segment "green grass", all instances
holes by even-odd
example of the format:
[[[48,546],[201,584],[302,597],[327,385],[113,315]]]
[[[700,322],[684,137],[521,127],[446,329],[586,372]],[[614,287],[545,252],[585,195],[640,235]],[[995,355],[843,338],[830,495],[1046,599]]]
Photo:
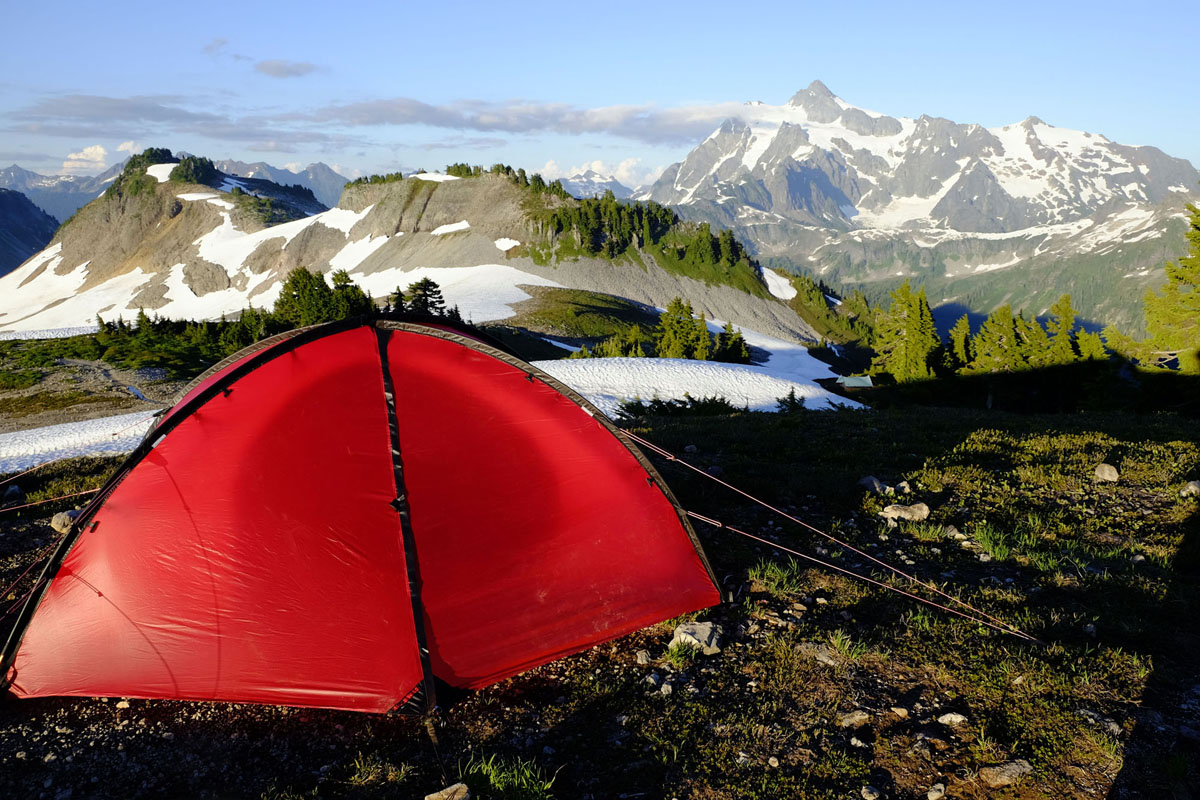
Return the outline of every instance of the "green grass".
[[[623,332],[634,326],[640,326],[647,335],[659,322],[656,313],[630,301],[610,295],[582,290],[541,287],[529,287],[535,301],[523,305],[514,319],[508,321],[510,324],[561,337],[599,339]]]
[[[0,398],[0,414],[16,417],[26,416],[52,410],[57,410],[90,404],[106,404],[119,402],[116,398],[92,395],[85,392],[73,391],[57,392],[40,391],[29,395],[5,397]]]
[[[459,767],[459,779],[471,788],[473,797],[490,798],[497,800],[548,800],[553,797],[551,790],[555,781],[555,775],[549,774],[531,759],[517,758],[504,758],[496,754],[485,756],[474,756],[464,765]]]

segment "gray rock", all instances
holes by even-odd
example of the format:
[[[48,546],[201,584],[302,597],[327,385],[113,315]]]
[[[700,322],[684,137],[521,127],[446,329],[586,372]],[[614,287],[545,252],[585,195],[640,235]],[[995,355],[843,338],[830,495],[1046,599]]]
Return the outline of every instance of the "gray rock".
[[[636,661],[638,665],[649,665],[651,658],[649,651],[643,649],[636,652]]]
[[[876,788],[870,785],[862,787],[860,793],[863,800],[878,800],[881,796],[881,792]]]
[[[768,766],[772,768],[776,768],[780,765],[779,759],[773,756],[768,758]]]
[[[884,493],[887,489],[886,485],[874,476],[868,475],[858,481],[856,485],[865,488],[874,493]]]
[[[684,644],[700,651],[705,655],[713,655],[720,652],[720,637],[722,633],[721,627],[711,622],[688,622],[677,626],[669,646]]]
[[[918,522],[927,519],[930,514],[930,508],[924,503],[917,503],[912,505],[892,504],[885,508],[878,514],[888,520],[901,520]]]
[[[857,710],[841,715],[838,719],[838,726],[844,728],[857,728],[861,727],[869,722],[871,718],[870,714],[861,710]]]
[[[67,533],[70,529],[74,521],[80,514],[81,510],[70,510],[63,512],[59,512],[52,517],[50,524],[53,529],[60,533]]]
[[[1032,773],[1032,766],[1023,758],[997,766],[981,768],[979,772],[980,779],[990,788],[1000,788],[1010,785],[1026,775]]]
[[[17,484],[11,484],[5,490],[2,497],[0,497],[0,503],[5,504],[19,504],[24,502],[25,498],[24,493]]]
[[[651,687],[657,688],[660,684],[661,680],[660,676],[656,673],[651,673],[643,679],[643,682]]]
[[[926,793],[926,800],[941,800],[945,795],[945,785],[941,783],[935,783]]]
[[[425,796],[424,800],[470,800],[471,796],[470,791],[466,784],[458,783],[442,790]]]
[[[1200,496],[1200,480],[1191,480],[1184,485],[1180,492],[1180,497]]]
[[[938,722],[953,728],[960,726],[967,722],[967,717],[957,712],[949,712],[938,717]]]
[[[1131,559],[1132,563],[1139,564],[1144,563],[1146,559],[1144,555],[1140,554],[1135,554]]]
[[[902,481],[896,485],[895,489],[896,493],[901,494],[907,495],[913,493],[910,484],[906,481]]]
[[[1120,477],[1117,469],[1112,465],[1105,463],[1101,463],[1095,467],[1095,478],[1097,482],[1118,482]]]
[[[668,683],[664,683],[660,689],[660,693],[665,696],[671,695],[673,691],[672,685]]]

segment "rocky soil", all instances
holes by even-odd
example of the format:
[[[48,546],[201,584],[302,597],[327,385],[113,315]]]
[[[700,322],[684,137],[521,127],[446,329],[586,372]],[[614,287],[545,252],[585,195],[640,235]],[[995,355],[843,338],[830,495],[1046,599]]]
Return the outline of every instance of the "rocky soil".
[[[1195,659],[1197,497],[1179,495],[1200,468],[1200,453],[1186,421],[1068,417],[1028,418],[941,411],[748,415],[651,421],[637,431],[864,551],[903,567],[1032,632],[1042,643],[1026,644],[724,532],[698,531],[729,599],[721,606],[604,644],[478,692],[443,698],[444,707],[426,719],[272,707],[109,698],[57,698],[0,702],[0,786],[12,797],[421,797],[462,779],[481,797],[638,798],[889,798],[1194,797],[1200,773],[1200,676]],[[706,479],[664,466],[664,474],[686,506],[848,570],[868,572],[864,557],[717,491]],[[56,535],[46,525],[52,506],[31,517],[0,513],[0,581],[9,584]],[[710,655],[677,640],[679,624],[713,623],[713,638],[694,632]],[[108,466],[88,462],[70,480],[99,480]],[[28,492],[52,491],[56,477],[22,479]],[[1116,482],[1095,480],[1102,462],[1117,470]],[[907,516],[885,508],[923,505]]]

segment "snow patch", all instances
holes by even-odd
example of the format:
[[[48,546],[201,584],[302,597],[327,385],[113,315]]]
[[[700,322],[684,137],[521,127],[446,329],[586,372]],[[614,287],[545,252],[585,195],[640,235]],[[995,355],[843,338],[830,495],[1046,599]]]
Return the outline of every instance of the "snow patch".
[[[373,209],[374,205],[370,205],[358,212],[340,208],[334,208],[316,215],[319,222],[326,227],[342,231],[348,237],[352,228],[360,221]]]
[[[763,267],[762,270],[762,275],[768,289],[771,294],[776,297],[786,301],[796,297],[797,291],[792,284],[789,278],[782,275],[775,270]]]
[[[173,169],[179,165],[177,163],[154,164],[146,168],[146,174],[155,178],[160,183],[167,182],[170,174]]]
[[[360,287],[378,297],[384,296],[424,278],[429,278],[438,283],[447,306],[457,306],[463,318],[476,323],[510,317],[514,313],[511,305],[529,299],[530,295],[521,289],[521,285],[547,286],[562,289],[561,284],[508,266],[495,264],[467,267],[450,267],[440,268],[420,267],[409,270],[393,268],[367,274],[354,274],[354,280]]]
[[[439,236],[469,229],[471,224],[466,220],[462,220],[458,222],[442,225],[432,230],[430,235]]]
[[[459,180],[459,177],[438,173],[418,173],[410,176],[412,178],[434,182],[443,182]]]
[[[496,239],[494,243],[497,248],[503,252],[506,252],[514,247],[519,246],[521,243],[517,240],[505,237],[505,238]]]
[[[353,270],[357,267],[369,256],[381,247],[388,241],[389,237],[385,235],[372,238],[369,234],[358,241],[348,243],[335,255],[329,261],[331,269]],[[402,236],[404,232],[399,232],[397,236]]]

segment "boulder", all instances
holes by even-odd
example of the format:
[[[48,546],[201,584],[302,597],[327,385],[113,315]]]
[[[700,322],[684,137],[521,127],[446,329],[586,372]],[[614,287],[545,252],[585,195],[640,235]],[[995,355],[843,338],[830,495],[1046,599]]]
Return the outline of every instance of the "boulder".
[[[669,647],[678,644],[684,644],[700,651],[705,655],[713,655],[720,652],[720,637],[722,633],[721,627],[711,622],[689,622],[681,624],[676,627]]]
[[[874,493],[883,493],[887,490],[887,486],[876,477],[868,475],[857,482],[858,486],[865,488]]]
[[[899,520],[918,522],[926,520],[930,514],[930,508],[924,503],[917,503],[912,505],[893,504],[884,508],[879,515],[890,521]]]
[[[60,512],[54,515],[50,522],[51,528],[60,533],[67,533],[73,524],[75,519],[81,514],[81,510],[68,510],[70,511]]]
[[[1016,782],[1022,777],[1032,772],[1032,766],[1025,759],[1020,759],[1000,765],[982,768],[979,772],[980,779],[990,788],[996,789],[1004,787]]]
[[[1095,480],[1098,482],[1118,482],[1120,477],[1117,469],[1112,465],[1105,463],[1101,463],[1095,467]]]

